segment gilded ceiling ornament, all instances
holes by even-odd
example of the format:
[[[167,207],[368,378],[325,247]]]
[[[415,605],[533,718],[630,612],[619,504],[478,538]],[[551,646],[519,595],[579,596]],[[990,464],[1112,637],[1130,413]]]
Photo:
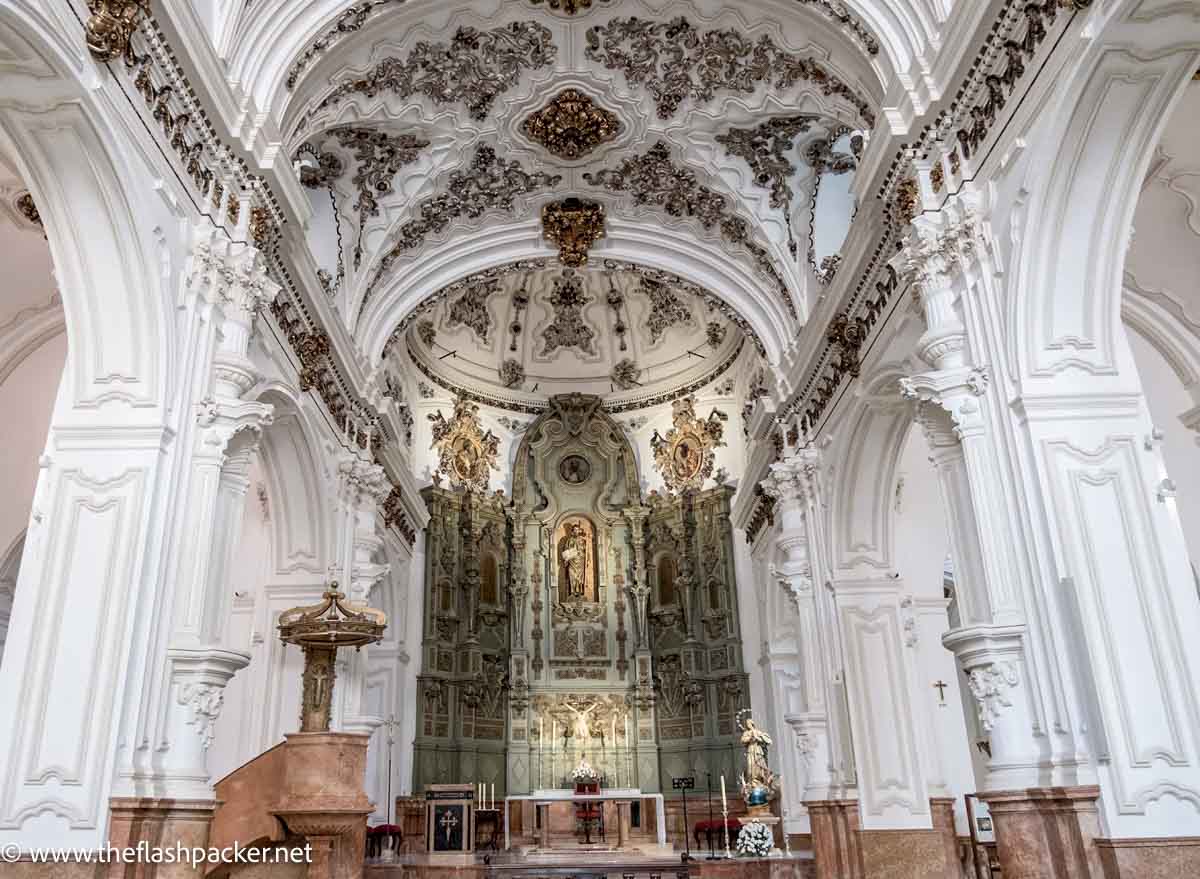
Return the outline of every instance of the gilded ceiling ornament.
[[[334,44],[346,36],[360,30],[377,8],[390,4],[401,4],[407,0],[366,0],[346,8],[320,38],[315,39],[293,64],[289,70],[286,86],[290,90],[294,88],[301,74],[312,61],[320,57]]]
[[[387,91],[405,100],[419,93],[437,104],[465,103],[473,120],[481,121],[486,119],[496,99],[507,90],[515,86],[524,72],[543,69],[553,64],[557,51],[549,29],[534,21],[518,21],[485,31],[465,26],[458,29],[449,43],[418,42],[406,61],[395,57],[385,58],[364,75],[342,83],[319,104],[316,112],[337,105],[346,95],[361,94],[370,99]]]
[[[487,299],[499,290],[499,279],[487,278],[468,285],[465,291],[451,305],[447,314],[446,325],[450,327],[468,326],[485,346],[489,341],[492,319],[487,307]]]
[[[354,251],[354,262],[356,270],[361,264],[363,252],[362,240],[367,219],[379,216],[379,199],[392,194],[394,177],[403,166],[413,164],[419,159],[420,151],[430,146],[430,141],[408,134],[395,134],[368,128],[340,127],[330,131],[343,148],[353,150],[357,168],[352,181],[358,192],[358,199],[354,206],[359,218],[359,229]]]
[[[271,222],[270,212],[264,208],[256,207],[251,209],[251,217],[249,225],[249,230],[252,241],[257,249],[264,250],[278,231],[277,226]]]
[[[616,138],[625,127],[614,113],[598,105],[587,95],[571,87],[560,92],[547,105],[526,117],[521,126],[522,132],[553,155],[568,160],[574,160],[588,155],[599,146]]]
[[[403,254],[418,247],[429,235],[442,232],[454,221],[464,217],[476,219],[488,211],[499,210],[512,212],[516,198],[556,186],[562,179],[560,175],[525,171],[517,161],[507,162],[497,156],[493,146],[479,145],[469,167],[451,173],[442,192],[421,201],[414,210],[416,218],[400,226],[396,242],[388,253],[382,258],[380,268],[363,303],[364,308],[380,278]]]
[[[825,287],[832,282],[842,262],[842,255],[834,253],[823,258],[815,273],[818,283]]]
[[[582,314],[583,308],[593,299],[584,292],[582,276],[567,268],[562,275],[553,280],[554,288],[549,300],[553,310],[553,320],[543,333],[543,357],[560,348],[577,348],[587,354],[595,354],[594,344],[595,330],[584,321]]]
[[[469,491],[486,492],[491,469],[499,469],[496,463],[500,439],[490,431],[483,433],[478,420],[478,406],[460,398],[455,401],[453,418],[446,420],[440,410],[427,416],[432,423],[433,449],[439,453],[439,472],[447,476],[452,486],[465,488]]]
[[[543,237],[559,246],[559,261],[565,266],[577,268],[585,265],[588,260],[588,251],[595,242],[605,236],[605,212],[602,205],[571,197],[561,201],[547,203],[542,209]]]
[[[523,384],[526,378],[525,370],[520,361],[510,358],[503,361],[499,370],[499,376],[502,383],[506,388],[516,388]]]
[[[714,321],[708,323],[706,329],[706,339],[707,343],[710,347],[715,349],[720,347],[723,343],[727,335],[728,328],[724,325]]]
[[[700,183],[693,169],[674,165],[666,142],[659,141],[642,155],[626,158],[617,168],[583,173],[583,179],[591,185],[631,195],[634,205],[646,205],[662,208],[669,216],[696,218],[706,231],[717,225],[725,241],[743,247],[750,253],[759,269],[775,283],[783,303],[794,320],[799,319],[788,289],[765,248],[751,240],[750,224],[734,212],[727,197]]]
[[[805,160],[818,175],[832,174],[837,175],[854,172],[859,164],[855,154],[839,152],[833,148],[833,143],[849,131],[843,128],[834,128],[827,137],[818,139],[809,144],[804,153]]]
[[[945,174],[943,166],[939,159],[933,166],[930,172],[930,182],[932,190],[935,194],[941,192],[944,184]]]
[[[819,119],[813,115],[799,114],[768,119],[753,128],[731,128],[726,132],[715,137],[716,141],[724,146],[728,154],[743,159],[750,167],[757,185],[771,190],[770,204],[773,208],[782,209],[789,217],[792,193],[789,181],[798,169],[784,156],[799,135],[808,132]]]
[[[630,390],[640,385],[640,378],[642,370],[638,368],[635,362],[628,358],[624,358],[614,365],[610,378],[613,384],[622,391]]]
[[[712,473],[715,456],[714,449],[725,445],[723,438],[724,423],[729,417],[715,408],[706,421],[696,418],[694,397],[688,397],[672,402],[673,426],[663,438],[656,429],[650,441],[656,468],[662,474],[665,486],[672,491],[701,488],[704,482]]]
[[[21,215],[31,223],[44,228],[43,222],[39,212],[33,199],[29,192],[23,192],[14,202],[16,208]]]
[[[862,318],[851,318],[843,312],[834,318],[827,329],[826,339],[839,355],[835,368],[840,372],[845,373],[855,378],[859,376],[861,367],[859,352],[866,340],[869,328]]]
[[[124,57],[132,63],[132,53],[130,40],[142,17],[150,15],[150,0],[88,0],[88,7],[91,14],[85,25],[85,38],[88,49],[96,61],[109,62]]]
[[[852,106],[869,128],[874,126],[874,114],[868,102],[816,60],[783,50],[765,33],[754,42],[733,29],[701,31],[682,16],[666,22],[631,17],[617,18],[588,30],[586,56],[612,70],[620,70],[630,85],[644,85],[653,97],[660,119],[670,119],[687,98],[699,104],[711,101],[721,90],[751,95],[763,82],[782,92],[803,81],[815,84],[824,95],[842,98]]]
[[[904,226],[910,225],[920,211],[919,200],[919,190],[915,179],[910,177],[903,180],[897,187],[894,205],[895,215],[898,221]]]
[[[328,187],[341,177],[345,170],[344,163],[336,154],[317,150],[315,147],[307,146],[302,149],[311,155],[316,164],[306,163],[300,158],[300,152],[297,153],[297,159],[300,163],[300,183],[307,188],[315,189]]]
[[[669,285],[647,278],[641,278],[637,290],[649,300],[651,307],[647,320],[647,328],[650,334],[651,344],[657,343],[670,327],[683,324],[693,325],[694,321],[691,309],[680,299]]]
[[[872,56],[878,55],[880,47],[878,41],[864,23],[855,17],[841,0],[798,0],[803,4],[817,7],[824,15],[844,27],[866,50]]]

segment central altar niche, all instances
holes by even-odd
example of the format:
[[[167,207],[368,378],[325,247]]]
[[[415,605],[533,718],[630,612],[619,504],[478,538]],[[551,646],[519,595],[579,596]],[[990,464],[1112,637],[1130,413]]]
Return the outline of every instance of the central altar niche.
[[[596,535],[594,526],[588,519],[580,516],[570,516],[563,520],[555,534],[556,555],[559,579],[558,602],[562,604],[577,602],[597,603]]]

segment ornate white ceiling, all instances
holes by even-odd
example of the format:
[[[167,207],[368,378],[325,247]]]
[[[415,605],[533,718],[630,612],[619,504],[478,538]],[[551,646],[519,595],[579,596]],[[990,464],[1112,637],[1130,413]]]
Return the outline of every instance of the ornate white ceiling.
[[[876,41],[842,3],[800,2],[769,10],[702,3],[601,0],[575,13],[531,0],[430,6],[385,2],[359,3],[354,14],[326,25],[292,61],[277,96],[287,151],[305,164],[313,214],[307,237],[323,286],[366,348],[423,297],[471,272],[437,273],[436,286],[412,286],[453,242],[475,234],[527,236],[531,248],[493,254],[490,264],[554,252],[539,240],[541,206],[571,195],[601,203],[613,225],[658,234],[658,260],[646,261],[614,233],[595,247],[596,255],[653,264],[705,285],[696,263],[719,264],[740,279],[726,298],[757,327],[773,357],[785,348],[837,266],[835,254],[854,214],[853,175],[884,97]],[[560,149],[537,134],[531,121],[549,113],[567,94],[603,119],[604,136],[584,149]]]
[[[575,391],[601,395],[612,409],[635,408],[688,393],[721,378],[741,355],[757,356],[757,339],[745,335],[736,317],[714,295],[671,275],[628,264],[596,262],[580,269],[564,268],[551,259],[515,263],[478,273],[439,291],[398,326],[388,346],[389,361],[400,369],[412,364],[428,378],[452,391],[468,390],[488,401],[517,410],[542,408],[554,394]]]

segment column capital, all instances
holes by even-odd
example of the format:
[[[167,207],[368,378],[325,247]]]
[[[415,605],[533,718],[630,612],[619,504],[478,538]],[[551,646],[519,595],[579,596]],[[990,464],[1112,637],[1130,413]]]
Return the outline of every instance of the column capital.
[[[244,242],[231,241],[218,230],[211,227],[199,227],[195,233],[186,280],[187,288],[208,302],[219,305],[229,318],[250,321],[260,308],[275,298],[281,288],[269,276],[264,256],[257,248]]]
[[[784,505],[803,505],[810,499],[815,500],[817,472],[819,463],[819,452],[815,449],[799,449],[791,455],[771,465],[768,474],[760,483],[763,489],[768,495]]]
[[[348,502],[356,506],[366,498],[377,504],[382,504],[391,492],[392,486],[383,467],[353,454],[342,458],[338,465],[338,471]]]
[[[918,403],[916,417],[924,429],[931,446],[936,449],[982,433],[984,429],[981,406],[978,400],[987,390],[991,376],[986,367],[965,366],[954,370],[937,370],[900,379],[900,388],[903,396]],[[939,409],[949,417],[948,421],[938,419],[929,407]]]
[[[256,449],[263,430],[273,424],[273,405],[256,401],[247,401],[209,395],[198,402],[195,407],[200,447],[214,448],[223,452],[229,445],[235,435],[245,432],[252,438],[248,448]]]

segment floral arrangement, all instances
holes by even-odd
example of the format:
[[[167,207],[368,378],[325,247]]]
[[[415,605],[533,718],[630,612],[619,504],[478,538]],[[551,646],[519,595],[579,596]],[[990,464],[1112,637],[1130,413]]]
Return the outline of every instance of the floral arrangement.
[[[773,835],[767,826],[759,822],[751,822],[744,825],[741,829],[736,842],[736,848],[739,855],[751,857],[764,857],[768,856],[774,845]]]
[[[582,759],[578,766],[572,772],[570,777],[575,782],[593,782],[598,780],[599,776],[595,769],[588,763],[586,759]]]

